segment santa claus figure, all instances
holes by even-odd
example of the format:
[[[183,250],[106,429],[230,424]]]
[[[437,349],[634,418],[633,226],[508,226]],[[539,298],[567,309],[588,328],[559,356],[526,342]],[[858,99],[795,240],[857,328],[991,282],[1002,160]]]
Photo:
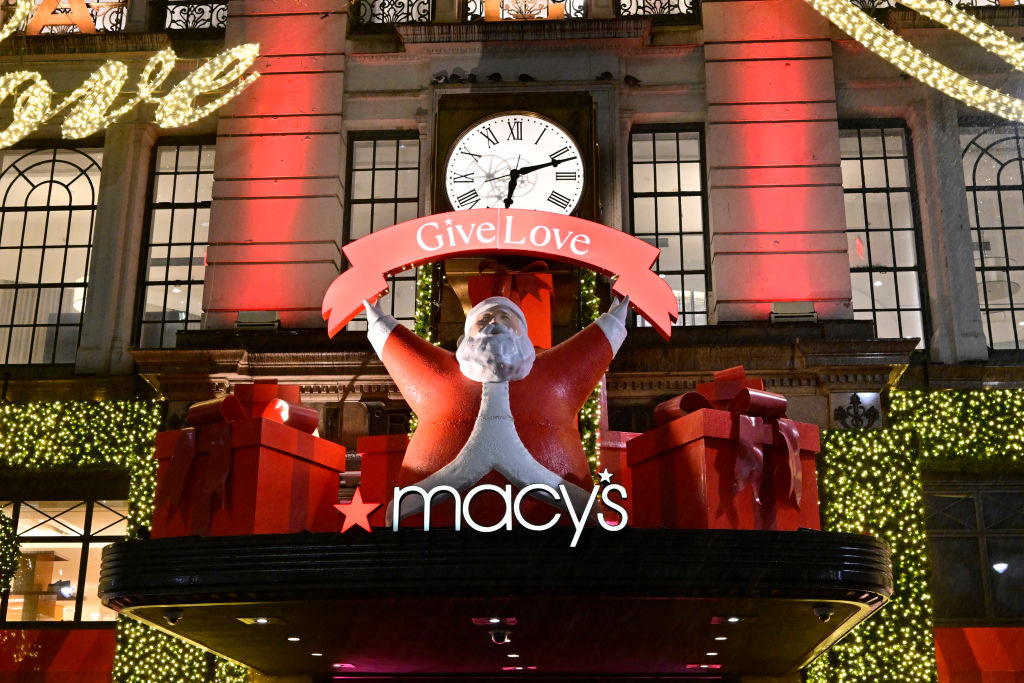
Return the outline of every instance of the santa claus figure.
[[[614,303],[596,322],[554,348],[536,353],[527,333],[527,322],[519,306],[505,297],[490,297],[469,310],[462,338],[454,354],[424,340],[366,301],[368,338],[419,421],[405,455],[398,480],[398,486],[418,485],[427,491],[443,484],[462,492],[484,482],[501,486],[510,483],[519,490],[531,484],[562,485],[576,510],[585,510],[593,485],[577,427],[578,412],[606,370],[627,334],[624,324],[629,299]],[[547,500],[533,501],[534,511],[523,505],[524,518],[543,518],[542,508],[549,504],[564,508],[566,503],[539,495]],[[399,518],[423,511],[422,495],[403,498]],[[388,507],[388,524],[397,512]]]

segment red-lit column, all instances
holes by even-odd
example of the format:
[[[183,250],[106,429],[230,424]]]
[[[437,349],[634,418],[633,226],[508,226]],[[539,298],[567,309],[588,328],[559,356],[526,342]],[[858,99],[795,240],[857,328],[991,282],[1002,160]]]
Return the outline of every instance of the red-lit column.
[[[820,318],[850,318],[851,288],[847,254],[832,54],[828,22],[801,0],[704,0],[703,9],[708,107],[707,142],[714,302],[716,321],[766,319],[773,301],[813,301]]]
[[[239,310],[278,310],[284,327],[315,327],[323,324],[319,310],[323,292],[340,271],[343,186],[340,175],[342,148],[341,119],[347,3],[340,0],[230,0],[228,11],[226,45],[259,42],[261,55],[255,66],[263,77],[220,111],[204,306],[207,328],[231,328]]]

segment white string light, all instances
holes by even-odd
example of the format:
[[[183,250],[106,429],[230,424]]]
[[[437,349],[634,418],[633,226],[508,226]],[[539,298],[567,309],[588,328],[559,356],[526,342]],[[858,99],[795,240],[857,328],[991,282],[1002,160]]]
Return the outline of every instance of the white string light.
[[[259,77],[258,71],[243,76],[259,55],[259,44],[249,43],[224,50],[184,78],[163,97],[155,95],[173,69],[178,57],[171,49],[165,49],[151,57],[140,73],[135,94],[119,107],[111,109],[127,82],[129,69],[123,62],[111,60],[104,63],[56,107],[51,107],[54,91],[40,72],[18,71],[0,76],[0,103],[13,99],[11,122],[0,133],[0,148],[6,148],[26,137],[48,120],[70,108],[61,125],[61,132],[64,138],[77,139],[89,136],[116,121],[142,102],[159,103],[154,121],[163,128],[179,127],[193,122],[212,112],[239,94]],[[0,41],[10,36],[33,10],[34,0],[18,0],[14,13],[0,30]],[[197,106],[195,101],[203,96],[219,94],[216,98]],[[236,80],[235,85],[221,93]]]
[[[957,72],[925,54],[885,27],[847,0],[806,0],[811,6],[839,28],[870,50],[917,80],[969,105],[1010,120],[1024,121],[1024,102],[981,84]],[[1017,69],[1024,71],[1024,46],[1003,33],[939,0],[900,0],[903,4],[965,36]]]

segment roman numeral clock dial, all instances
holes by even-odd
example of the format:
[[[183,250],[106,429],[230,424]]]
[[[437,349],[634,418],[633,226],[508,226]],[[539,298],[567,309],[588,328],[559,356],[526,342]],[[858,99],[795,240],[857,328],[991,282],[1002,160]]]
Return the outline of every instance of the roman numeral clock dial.
[[[570,215],[576,208],[583,193],[584,175],[583,156],[571,135],[556,123],[538,115],[525,113],[508,113],[489,117],[477,123],[461,134],[450,151],[445,168],[445,189],[451,206],[457,210],[480,208],[508,208],[542,210]]]

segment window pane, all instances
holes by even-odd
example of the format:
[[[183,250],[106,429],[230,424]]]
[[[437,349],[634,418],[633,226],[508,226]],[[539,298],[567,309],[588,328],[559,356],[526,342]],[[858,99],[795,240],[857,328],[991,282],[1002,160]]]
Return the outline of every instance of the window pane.
[[[201,318],[201,309],[196,309],[192,315],[186,315],[193,301],[201,306],[212,190],[212,176],[210,172],[215,162],[213,145],[164,145],[157,148],[158,165],[154,182],[159,190],[162,184],[174,188],[173,195],[169,192],[155,201],[173,202],[169,208],[158,208],[151,204],[149,243],[145,248],[148,255],[146,278],[140,285],[145,293],[137,318],[138,345],[143,348],[173,348],[177,342],[176,331],[184,329],[183,320]]]
[[[699,132],[681,128],[674,130],[638,128],[631,133],[632,193],[631,231],[633,235],[658,247],[661,252],[654,269],[672,288],[681,310],[689,314],[680,316],[677,325],[706,324],[707,303],[704,283],[708,267],[705,251],[706,229],[702,207],[702,158]]]
[[[351,163],[347,178],[346,227],[344,233],[350,243],[375,231],[415,218],[419,213],[419,145],[418,134],[410,132],[407,137],[396,138],[391,136],[378,139],[352,140],[350,150]],[[379,305],[411,328],[415,313],[415,279],[408,272],[389,278],[389,294],[381,298]],[[348,324],[347,330],[365,329],[365,321],[361,319]]]
[[[82,543],[50,542],[42,544],[22,543],[22,555],[12,585],[7,612],[7,621],[73,621],[75,614],[75,595],[79,589],[78,582]]]
[[[953,538],[928,536],[928,554],[934,569],[930,582],[930,591],[933,597],[936,618],[944,619],[963,618],[979,618],[985,616],[985,601],[978,598],[984,595],[981,572],[978,538]]]
[[[855,319],[873,319],[879,338],[920,338],[919,348],[924,346],[927,333],[923,328],[921,292],[918,283],[915,218],[911,200],[913,194],[906,135],[900,128],[865,128],[841,130],[841,145],[847,230],[847,249],[851,272],[852,300]]]
[[[0,150],[0,196],[5,197],[0,212],[0,284],[14,285],[0,300],[6,310],[0,311],[0,324],[21,324],[29,326],[21,329],[4,328],[1,337],[0,357],[13,364],[73,362],[75,349],[67,344],[77,344],[80,311],[61,307],[61,284],[80,283],[83,303],[88,266],[97,189],[100,176],[101,151],[93,149]],[[64,323],[68,328],[34,327]],[[39,284],[59,286],[40,289]]]
[[[1024,241],[1020,232],[1024,223],[1024,185],[1021,178],[1021,144],[1020,125],[1004,124],[991,127],[961,126],[961,138],[964,175],[973,241],[975,245],[974,261],[979,285],[979,303],[989,347],[997,349],[1021,348],[1021,335],[1016,334],[1014,320],[1024,320],[1024,293],[1020,293],[1020,273],[1024,272]],[[996,184],[1004,186],[999,192],[990,189]]]

